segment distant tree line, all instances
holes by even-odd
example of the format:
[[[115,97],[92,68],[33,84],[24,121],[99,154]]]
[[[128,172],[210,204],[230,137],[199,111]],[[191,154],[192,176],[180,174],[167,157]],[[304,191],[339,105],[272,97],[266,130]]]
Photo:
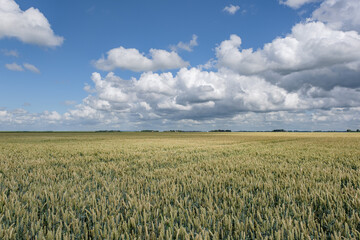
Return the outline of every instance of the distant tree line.
[[[308,130],[302,130],[304,131],[295,130],[275,129],[270,132],[343,132],[345,131],[338,131],[332,130],[334,131],[318,130],[312,130],[314,131]],[[162,131],[165,132],[203,132],[201,131],[188,131],[178,129],[176,130],[171,129],[173,130]],[[232,130],[216,129],[214,130],[207,131],[210,132],[232,132]],[[98,130],[94,132],[122,132],[124,131],[118,130]],[[140,132],[159,132],[159,130],[143,129],[145,130],[141,130]],[[270,131],[249,131],[244,130],[240,131],[235,131],[238,132],[268,132]],[[351,129],[347,129],[346,132],[360,132],[360,129],[353,130]],[[28,132],[26,131],[17,131],[20,132]],[[42,131],[45,132],[53,132],[51,131]]]
[[[211,130],[208,132],[231,132],[231,130],[226,130],[219,129],[215,130]]]
[[[119,130],[97,130],[99,131],[94,131],[97,132],[122,132]]]

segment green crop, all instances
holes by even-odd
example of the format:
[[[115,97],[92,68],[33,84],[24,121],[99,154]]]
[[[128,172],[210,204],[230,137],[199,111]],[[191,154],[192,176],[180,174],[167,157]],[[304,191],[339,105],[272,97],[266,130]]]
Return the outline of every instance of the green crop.
[[[354,133],[0,133],[0,239],[344,239],[360,239],[360,134]]]

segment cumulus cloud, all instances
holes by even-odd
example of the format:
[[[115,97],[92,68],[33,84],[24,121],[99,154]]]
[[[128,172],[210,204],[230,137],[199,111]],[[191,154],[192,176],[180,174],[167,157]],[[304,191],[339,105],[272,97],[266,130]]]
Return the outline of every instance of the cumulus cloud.
[[[194,34],[193,33],[192,39],[187,43],[180,42],[175,46],[171,46],[171,50],[176,52],[177,51],[180,49],[183,50],[190,52],[193,51],[193,47],[198,46],[197,40],[198,36]]]
[[[205,71],[195,68],[181,68],[175,76],[171,72],[159,73],[145,72],[137,79],[125,80],[111,73],[103,77],[98,73],[93,73],[91,77],[94,91],[73,109],[62,115],[53,114],[52,118],[48,112],[43,112],[40,119],[49,121],[53,118],[54,120],[70,124],[84,124],[88,126],[118,126],[129,129],[136,129],[149,125],[161,129],[172,126],[183,129],[187,127],[191,129],[202,124],[203,130],[212,128],[214,124],[230,124],[231,128],[245,126],[252,129],[263,129],[281,127],[310,129],[306,126],[329,129],[325,127],[335,113],[345,113],[344,117],[339,116],[335,119],[344,125],[338,125],[336,129],[339,130],[339,126],[346,128],[346,123],[354,127],[360,115],[360,90],[343,87],[335,87],[329,91],[313,86],[302,87],[296,91],[289,91],[273,84],[258,76],[244,76],[229,70],[222,70],[217,72]]]
[[[114,48],[107,52],[107,58],[102,57],[102,58],[94,62],[95,67],[101,70],[107,71],[111,71],[117,68],[134,71],[134,72],[153,71],[162,70],[175,69],[188,66],[190,64],[184,61],[175,51],[167,52],[169,51],[158,49],[150,49],[149,54],[152,58],[149,58],[134,48],[125,48],[121,46],[118,48]]]
[[[27,11],[22,11],[17,3],[13,0],[0,0],[0,39],[6,37],[11,37],[16,38],[20,40],[25,43],[35,44],[43,46],[53,47],[58,46],[62,44],[64,39],[62,37],[55,35],[48,21],[44,15],[37,9],[32,7],[26,10]]]
[[[56,123],[56,122],[61,120],[62,118],[62,117],[58,112],[54,111],[44,111],[40,116],[40,118],[45,120],[49,123],[51,124]]]
[[[354,31],[347,31],[345,32],[331,29],[321,22],[312,22],[300,23],[294,26],[291,33],[283,38],[277,38],[270,43],[264,45],[264,47],[255,51],[252,49],[240,49],[241,45],[241,38],[236,35],[231,35],[229,40],[225,40],[217,47],[216,52],[219,66],[229,68],[241,74],[249,75],[254,74],[258,74],[265,71],[273,71],[284,75],[295,72],[331,66],[338,64],[354,62],[360,60],[360,35]]]
[[[26,110],[22,108],[11,110],[0,110],[0,130],[30,130],[28,129],[36,130],[49,130],[48,126],[49,128],[56,127],[64,123],[62,115],[55,111],[45,111],[41,113],[31,113]]]
[[[27,63],[25,63],[23,64],[24,68],[25,68],[30,71],[36,73],[40,73],[40,70],[36,67],[34,65]]]
[[[319,8],[314,11],[312,15],[313,18],[326,23],[330,27],[334,29],[341,29],[346,31],[351,30],[355,30],[360,32],[360,1],[356,0],[326,0],[321,4]]]
[[[318,2],[322,0],[284,0],[286,1],[280,0],[280,3],[288,6],[292,8],[297,9],[306,4],[313,2]]]
[[[230,15],[234,15],[240,8],[241,7],[237,6],[230,4],[230,5],[225,7],[223,10],[224,11],[230,14]]]
[[[14,62],[14,63],[9,64],[5,64],[5,66],[8,70],[15,71],[24,71],[23,67]]]

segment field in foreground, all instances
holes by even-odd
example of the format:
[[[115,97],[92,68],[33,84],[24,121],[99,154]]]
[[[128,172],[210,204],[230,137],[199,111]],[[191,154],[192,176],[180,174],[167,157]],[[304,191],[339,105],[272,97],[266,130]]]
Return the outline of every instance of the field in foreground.
[[[360,134],[352,133],[0,133],[0,239],[82,239],[86,238],[107,239],[265,239],[322,239],[360,238]]]

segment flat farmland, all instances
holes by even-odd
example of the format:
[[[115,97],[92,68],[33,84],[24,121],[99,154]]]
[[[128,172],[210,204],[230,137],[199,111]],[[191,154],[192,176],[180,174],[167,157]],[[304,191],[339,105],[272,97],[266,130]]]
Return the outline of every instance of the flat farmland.
[[[360,134],[356,133],[164,133],[61,133],[0,133],[0,239],[344,239],[360,239]]]

